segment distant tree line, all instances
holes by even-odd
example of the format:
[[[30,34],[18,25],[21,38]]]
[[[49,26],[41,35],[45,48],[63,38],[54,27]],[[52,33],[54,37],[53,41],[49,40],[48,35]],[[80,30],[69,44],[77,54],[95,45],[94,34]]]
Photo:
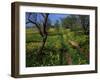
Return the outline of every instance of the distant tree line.
[[[61,24],[62,24],[63,27],[69,29],[74,30],[72,31],[76,31],[83,30],[84,34],[88,35],[89,33],[89,16],[87,15],[70,15],[64,18],[60,18],[62,19],[59,21],[58,20],[56,21],[54,26],[58,27],[60,23]]]

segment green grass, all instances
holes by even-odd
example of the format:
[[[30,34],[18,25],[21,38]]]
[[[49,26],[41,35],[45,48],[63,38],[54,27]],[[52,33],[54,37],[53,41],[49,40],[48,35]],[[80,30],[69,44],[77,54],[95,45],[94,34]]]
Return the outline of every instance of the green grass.
[[[48,66],[63,65],[67,65],[66,59],[64,55],[63,58],[63,63],[59,63],[61,62],[61,56],[59,55],[63,54],[67,54],[67,53],[71,55],[72,61],[73,66],[75,63],[75,65],[78,64],[76,65],[83,64],[88,64],[89,62],[88,58],[86,57],[89,53],[89,39],[88,35],[80,34],[79,36],[76,32],[69,30],[71,29],[63,29],[63,33],[62,34],[59,30],[59,32],[55,29],[48,30],[48,36],[45,46],[43,50],[43,54],[42,55],[38,55],[38,53],[37,53],[40,48],[42,44],[42,38],[38,32],[38,30],[34,28],[30,28],[26,29],[26,65],[27,67],[42,66]],[[83,54],[79,54],[81,53],[75,48],[71,45],[69,44],[69,40],[71,40],[77,42],[81,48],[82,48],[84,53]],[[66,52],[61,51],[63,50]]]

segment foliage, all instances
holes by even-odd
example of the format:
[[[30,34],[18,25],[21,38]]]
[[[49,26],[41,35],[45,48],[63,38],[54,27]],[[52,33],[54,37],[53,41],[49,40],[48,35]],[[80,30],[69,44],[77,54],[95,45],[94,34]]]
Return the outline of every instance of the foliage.
[[[27,67],[40,66],[51,66],[64,65],[68,65],[67,60],[65,55],[68,54],[71,56],[72,60],[72,65],[84,64],[88,64],[89,62],[88,53],[89,55],[89,36],[82,33],[79,34],[81,35],[77,35],[77,33],[73,31],[72,31],[69,29],[64,28],[60,28],[58,32],[55,28],[50,29],[52,28],[50,28],[48,31],[48,37],[43,50],[43,54],[37,55],[37,53],[40,48],[42,43],[41,41],[42,39],[38,32],[35,32],[34,28],[33,28],[29,30],[27,28],[26,33],[26,65]],[[69,41],[71,41],[69,40],[76,42],[77,42],[77,43],[81,50],[82,48],[82,52],[77,48],[71,45]]]
[[[26,65],[27,67],[40,66],[49,66],[66,65],[73,65],[88,64],[89,62],[89,15],[82,15],[62,14],[38,13],[26,12],[26,26],[28,26],[28,24],[32,24],[31,27],[26,27]]]

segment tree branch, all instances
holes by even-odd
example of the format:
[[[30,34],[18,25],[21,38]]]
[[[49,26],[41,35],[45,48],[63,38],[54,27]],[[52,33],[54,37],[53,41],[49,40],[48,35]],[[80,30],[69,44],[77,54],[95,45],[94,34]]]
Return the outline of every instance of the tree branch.
[[[28,22],[26,22],[26,24],[31,23],[35,25],[38,29],[41,36],[43,37],[43,34],[40,27],[39,27],[38,23],[35,22],[30,19],[31,13],[28,17]]]
[[[43,28],[44,34],[48,35],[47,34],[47,30],[46,32],[47,28],[46,30],[47,26],[47,22],[49,14],[50,13],[46,13],[45,19],[43,24]]]

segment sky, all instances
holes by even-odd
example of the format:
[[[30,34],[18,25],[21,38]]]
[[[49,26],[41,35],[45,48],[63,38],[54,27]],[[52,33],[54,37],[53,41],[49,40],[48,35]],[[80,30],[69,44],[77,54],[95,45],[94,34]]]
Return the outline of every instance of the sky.
[[[49,16],[50,20],[54,23],[57,21],[55,20],[59,20],[59,22],[61,18],[64,18],[68,16],[67,14],[50,14]]]
[[[68,16],[68,14],[55,14],[51,13],[53,14],[49,14],[49,18],[51,21],[52,25],[55,24],[56,20],[60,21],[61,18],[64,18]],[[30,23],[29,23],[25,25],[28,27],[30,27],[34,25]],[[28,13],[26,13],[26,20],[27,22]],[[41,14],[38,19],[38,21],[41,17],[42,20]],[[38,14],[38,13],[37,12],[37,14]]]

